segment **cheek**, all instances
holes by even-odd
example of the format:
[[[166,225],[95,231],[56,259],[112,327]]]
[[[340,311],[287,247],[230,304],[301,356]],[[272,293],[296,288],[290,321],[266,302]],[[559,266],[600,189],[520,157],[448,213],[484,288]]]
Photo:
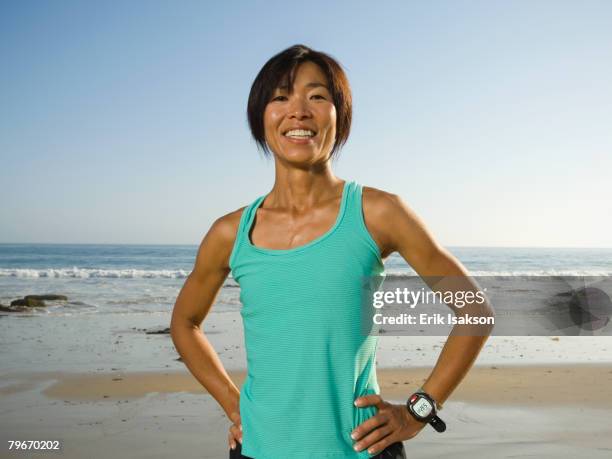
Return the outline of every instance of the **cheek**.
[[[332,106],[332,108],[325,111],[323,115],[321,115],[325,117],[327,126],[328,126],[327,131],[330,135],[331,134],[335,135],[336,129],[336,125],[337,117],[335,107]]]
[[[335,126],[337,117],[337,113],[336,109],[334,105],[330,105],[332,106],[327,107],[324,113],[324,117],[325,116],[329,122],[329,123]]]
[[[277,110],[267,107],[264,113],[264,124],[269,125],[271,125],[278,122],[278,121],[282,116],[282,112],[281,114],[279,110]]]
[[[273,135],[276,130],[277,123],[276,120],[277,119],[272,112],[266,112],[264,115],[264,130],[266,139],[270,139]]]

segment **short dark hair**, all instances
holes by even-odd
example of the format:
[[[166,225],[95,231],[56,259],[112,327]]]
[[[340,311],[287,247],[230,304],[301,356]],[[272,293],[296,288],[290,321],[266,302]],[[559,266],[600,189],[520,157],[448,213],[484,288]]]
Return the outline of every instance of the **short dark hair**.
[[[280,52],[268,60],[261,69],[252,84],[248,100],[247,115],[249,126],[258,148],[263,150],[264,155],[269,156],[270,152],[265,139],[264,114],[265,109],[276,88],[280,85],[281,81],[287,85],[289,93],[291,93],[295,78],[295,70],[299,64],[309,61],[318,65],[326,76],[329,83],[329,87],[336,110],[337,115],[336,124],[336,140],[330,155],[330,159],[341,149],[348,139],[352,120],[352,96],[348,79],[340,63],[328,54],[314,50],[304,45],[297,44]]]

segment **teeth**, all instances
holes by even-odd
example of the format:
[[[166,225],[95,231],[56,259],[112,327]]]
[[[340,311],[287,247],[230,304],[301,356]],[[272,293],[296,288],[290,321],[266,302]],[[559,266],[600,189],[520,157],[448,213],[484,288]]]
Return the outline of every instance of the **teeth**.
[[[300,137],[298,138],[307,137],[312,137],[316,134],[312,131],[308,130],[294,129],[296,130],[291,130],[285,133],[285,136],[292,137]]]

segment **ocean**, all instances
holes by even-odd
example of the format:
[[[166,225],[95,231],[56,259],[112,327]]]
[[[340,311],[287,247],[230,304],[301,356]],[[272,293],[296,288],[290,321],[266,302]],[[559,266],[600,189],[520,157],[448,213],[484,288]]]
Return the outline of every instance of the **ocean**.
[[[7,305],[15,299],[34,294],[60,294],[68,296],[68,302],[48,302],[47,308],[35,308],[26,313],[0,313],[14,315],[61,315],[166,312],[171,311],[179,291],[192,269],[198,247],[194,245],[106,245],[84,244],[0,244],[0,304]],[[516,275],[549,276],[553,275],[576,276],[612,276],[612,249],[580,248],[516,248],[448,247],[449,251],[475,276]],[[236,311],[240,309],[239,288],[229,275],[213,307],[220,311]],[[396,252],[385,261],[386,276],[416,275],[412,268]]]
[[[15,299],[34,294],[59,294],[67,296],[68,301],[46,301],[46,307],[32,308],[19,312],[0,312],[0,345],[7,351],[0,354],[0,367],[3,372],[40,371],[106,372],[118,370],[185,370],[167,333],[172,310],[178,294],[193,266],[197,250],[196,245],[88,245],[66,244],[0,244],[0,303],[5,306]],[[449,249],[475,276],[506,274],[539,276],[560,275],[605,276],[612,274],[612,249],[493,248],[453,248]],[[539,336],[492,337],[479,357],[479,363],[552,362],[610,361],[609,336],[598,338],[566,336],[554,342],[540,332]],[[246,365],[238,286],[230,276],[226,281],[202,327],[227,369],[244,369]],[[386,336],[380,344],[376,362],[382,366],[430,365],[444,341],[440,336]],[[414,275],[413,270],[395,253],[385,261],[386,278],[391,281]],[[515,327],[508,335],[526,335]]]

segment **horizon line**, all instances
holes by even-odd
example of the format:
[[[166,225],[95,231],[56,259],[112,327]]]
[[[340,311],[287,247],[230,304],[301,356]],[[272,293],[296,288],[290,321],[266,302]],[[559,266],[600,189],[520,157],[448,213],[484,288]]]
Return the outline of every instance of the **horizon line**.
[[[106,245],[125,246],[129,245],[136,246],[199,246],[201,243],[103,243],[89,242],[85,243],[47,242],[0,242],[0,245],[78,245],[89,246]],[[501,245],[497,246],[475,245],[442,245],[443,247],[454,248],[505,248],[548,249],[612,249],[612,247],[588,246],[509,246]]]

